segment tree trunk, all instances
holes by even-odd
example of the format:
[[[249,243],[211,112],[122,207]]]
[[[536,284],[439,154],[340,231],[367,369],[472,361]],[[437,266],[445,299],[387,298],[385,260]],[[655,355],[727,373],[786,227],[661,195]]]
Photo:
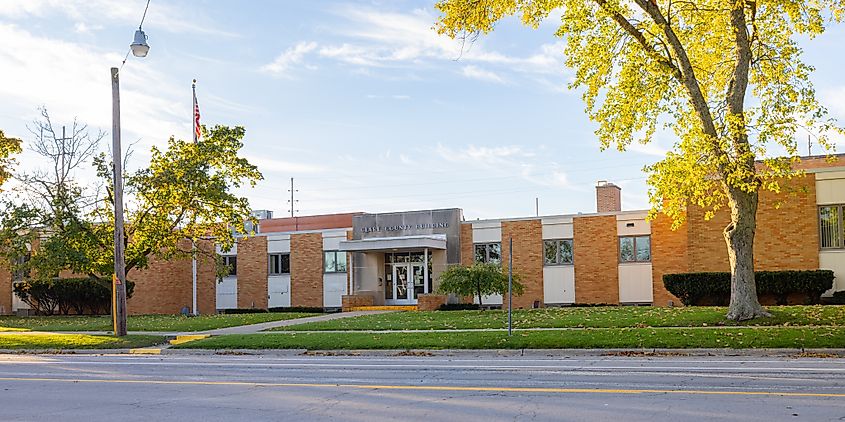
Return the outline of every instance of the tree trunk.
[[[754,272],[753,246],[756,224],[756,214],[758,203],[758,192],[749,193],[733,187],[728,188],[729,205],[731,209],[731,223],[725,228],[724,232],[730,264],[731,274],[731,295],[727,318],[736,321],[750,320],[754,318],[772,316],[758,302]]]

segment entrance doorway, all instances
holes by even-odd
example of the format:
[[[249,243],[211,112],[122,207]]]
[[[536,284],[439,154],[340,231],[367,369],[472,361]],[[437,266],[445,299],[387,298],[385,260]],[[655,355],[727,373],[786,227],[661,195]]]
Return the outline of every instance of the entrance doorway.
[[[389,305],[414,305],[418,303],[418,296],[431,292],[431,262],[427,249],[420,252],[405,252],[385,254],[385,283],[384,287],[385,303]]]
[[[397,263],[392,265],[392,275],[393,303],[399,305],[411,305],[417,303],[417,297],[421,294],[428,293],[428,286],[425,282],[425,271],[423,263]]]

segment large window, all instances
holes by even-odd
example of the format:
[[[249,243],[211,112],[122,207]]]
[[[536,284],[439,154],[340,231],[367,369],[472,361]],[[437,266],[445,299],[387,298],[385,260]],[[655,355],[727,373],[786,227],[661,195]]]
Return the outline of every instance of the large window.
[[[651,262],[650,236],[627,236],[619,238],[620,262]]]
[[[289,274],[290,272],[290,254],[270,254],[268,259],[269,263],[269,272],[268,270],[270,276],[276,275]]]
[[[544,264],[548,266],[553,265],[558,265],[573,264],[573,239],[557,239],[555,240],[544,240]]]
[[[495,242],[493,243],[480,243],[474,245],[475,255],[475,262],[482,263],[501,263],[501,242]]]
[[[845,205],[819,206],[819,223],[820,245],[821,249],[845,248],[845,232],[843,232],[843,217],[845,217]]]
[[[223,256],[223,263],[227,266],[229,271],[228,274],[230,276],[236,276],[237,274],[237,257],[235,256]]]
[[[346,252],[338,251],[325,251],[324,254],[324,273],[343,272],[347,272],[347,261]]]

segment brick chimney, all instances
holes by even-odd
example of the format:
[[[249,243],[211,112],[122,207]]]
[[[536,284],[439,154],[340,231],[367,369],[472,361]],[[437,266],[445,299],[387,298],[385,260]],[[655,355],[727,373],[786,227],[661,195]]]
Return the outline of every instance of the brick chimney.
[[[621,212],[621,188],[614,184],[603,180],[597,182],[596,189],[597,212],[601,213],[606,212]]]

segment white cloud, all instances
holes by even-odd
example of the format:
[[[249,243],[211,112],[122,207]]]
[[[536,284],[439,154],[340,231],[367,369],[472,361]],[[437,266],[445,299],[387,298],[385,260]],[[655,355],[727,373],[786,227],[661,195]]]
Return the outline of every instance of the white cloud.
[[[43,105],[47,107],[55,124],[69,122],[75,117],[88,124],[94,133],[99,129],[111,132],[111,86],[109,82],[109,68],[120,63],[123,57],[117,54],[103,52],[80,44],[34,35],[16,26],[0,24],[0,68],[4,69],[4,79],[16,82],[0,84],[0,95],[4,100],[0,105],[0,115],[15,116],[9,121],[21,131],[13,135],[29,139],[22,127],[37,115],[37,107]],[[122,134],[125,145],[141,140],[135,149],[141,154],[146,153],[151,145],[163,145],[171,134],[184,139],[190,132],[190,101],[184,101],[182,96],[173,95],[180,91],[169,79],[140,60],[128,62],[120,72]],[[32,164],[21,161],[21,170]]]
[[[502,77],[495,73],[478,67],[474,65],[469,65],[462,68],[462,75],[468,78],[491,82],[500,83],[505,83],[505,81]]]
[[[87,34],[97,30],[100,30],[104,27],[100,25],[90,25],[83,22],[76,22],[74,26],[75,32],[82,34]]]
[[[454,149],[438,144],[436,151],[444,160],[455,162],[466,162],[470,164],[483,165],[496,165],[506,163],[513,163],[515,158],[530,158],[536,156],[532,151],[526,151],[522,146],[507,146],[489,147],[470,145],[463,149]]]
[[[466,43],[439,34],[432,28],[437,17],[426,10],[418,9],[408,13],[396,13],[364,8],[356,5],[337,8],[338,17],[347,21],[335,29],[342,41],[333,43],[321,43],[317,48],[315,43],[299,43],[300,50],[289,49],[273,62],[263,67],[265,71],[286,71],[304,63],[306,55],[312,54],[316,57],[359,67],[356,72],[366,74],[368,68],[419,68],[435,66],[463,66],[460,70],[465,77],[500,83],[507,82],[506,74],[524,74],[542,85],[547,85],[540,79],[565,73],[562,42],[547,43],[538,47],[537,51],[527,56],[514,56],[491,50],[486,47],[484,39]]]
[[[272,62],[261,67],[262,71],[280,76],[290,76],[289,73],[293,66],[302,64],[307,53],[315,50],[318,46],[316,42],[300,42],[289,48],[283,52]]]
[[[44,18],[54,14],[62,14],[77,22],[93,28],[97,25],[92,22],[118,22],[135,26],[140,22],[146,4],[146,0],[124,0],[120,1],[106,0],[3,0],[0,4],[0,16],[12,19],[26,19],[32,17]],[[144,26],[175,33],[182,33],[186,32],[234,37],[239,35],[224,30],[218,29],[193,6],[189,9],[184,9],[167,2],[152,2],[149,7]]]
[[[326,172],[327,168],[321,165],[310,164],[301,162],[296,162],[280,160],[263,156],[250,155],[245,157],[252,164],[257,166],[261,172],[266,173],[270,172],[291,174],[290,173],[300,174],[305,173],[312,174]]]

